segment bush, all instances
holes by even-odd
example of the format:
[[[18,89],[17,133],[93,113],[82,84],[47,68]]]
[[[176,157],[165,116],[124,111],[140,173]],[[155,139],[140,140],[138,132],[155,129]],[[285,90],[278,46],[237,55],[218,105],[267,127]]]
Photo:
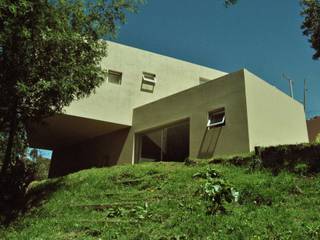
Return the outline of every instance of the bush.
[[[256,155],[261,159],[263,167],[268,168],[272,170],[274,174],[278,174],[282,170],[286,170],[300,174],[304,172],[303,174],[320,172],[320,144],[299,144],[295,145],[284,145],[269,147],[256,147]]]
[[[200,190],[198,191],[203,199],[207,201],[207,213],[213,215],[219,212],[226,213],[225,202],[230,203],[233,201],[238,201],[239,194],[232,186],[232,185],[225,180],[221,178],[221,174],[210,167],[205,173],[198,173],[193,176],[198,177],[205,178],[206,182],[202,185]]]

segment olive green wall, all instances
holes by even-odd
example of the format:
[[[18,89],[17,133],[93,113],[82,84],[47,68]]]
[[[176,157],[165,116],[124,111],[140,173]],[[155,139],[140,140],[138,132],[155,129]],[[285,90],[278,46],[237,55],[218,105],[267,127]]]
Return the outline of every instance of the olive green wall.
[[[246,102],[244,80],[244,75],[242,69],[241,71],[227,75],[204,84],[184,91],[135,109],[133,116],[133,128],[135,133],[141,132],[180,121],[186,119],[190,119],[190,158],[208,158],[231,154],[241,153],[249,151],[248,127],[247,128]],[[217,109],[224,107],[226,112],[226,125],[222,127],[207,130],[208,112]]]
[[[247,103],[248,119],[250,146],[250,150],[254,150],[254,146],[267,146],[283,144],[289,144],[304,143],[309,142],[306,124],[306,120],[303,105],[276,88],[262,80],[258,77],[244,69],[245,79],[246,99]]]
[[[194,86],[199,85],[199,78],[215,79],[226,74],[226,73],[210,68],[194,64],[169,57],[112,42],[108,42],[108,56],[101,62],[103,69],[122,72],[122,85],[117,85],[107,81],[100,86],[96,91],[96,93],[87,98],[74,102],[64,110],[70,115],[116,123],[126,125],[131,125],[133,108],[140,106],[178,92]],[[156,74],[157,83],[155,85],[153,93],[141,91],[142,75],[143,71]]]

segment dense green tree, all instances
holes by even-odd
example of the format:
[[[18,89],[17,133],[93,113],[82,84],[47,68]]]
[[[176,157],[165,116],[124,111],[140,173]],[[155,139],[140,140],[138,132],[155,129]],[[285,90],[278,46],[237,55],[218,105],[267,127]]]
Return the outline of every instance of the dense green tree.
[[[41,120],[46,117],[59,112],[74,100],[87,96],[98,86],[103,82],[104,72],[100,65],[101,59],[106,56],[106,43],[99,40],[108,36],[114,36],[117,31],[117,25],[125,23],[125,12],[130,11],[136,11],[137,7],[141,0],[98,0],[94,1],[86,0],[0,0],[0,131],[6,136],[7,140],[2,169],[2,173],[5,173],[15,157],[14,145],[23,138],[16,136],[23,135],[28,123]]]
[[[303,8],[301,13],[304,18],[304,20],[301,27],[303,30],[303,34],[307,36],[308,37],[312,47],[315,51],[313,58],[315,60],[320,58],[320,1],[318,0],[301,0],[302,8]]]

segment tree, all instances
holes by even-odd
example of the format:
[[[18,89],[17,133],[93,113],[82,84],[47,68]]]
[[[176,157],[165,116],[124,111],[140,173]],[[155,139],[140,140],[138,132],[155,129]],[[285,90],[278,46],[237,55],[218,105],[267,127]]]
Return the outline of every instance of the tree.
[[[1,0],[0,5],[0,132],[7,138],[2,169],[3,175],[16,157],[15,146],[25,139],[25,131],[29,122],[40,121],[44,118],[60,112],[75,99],[79,99],[90,95],[103,81],[104,72],[100,65],[101,59],[106,56],[106,42],[99,40],[108,36],[115,36],[118,24],[123,24],[125,20],[125,11],[135,12],[141,0],[27,0],[14,1],[10,0]]]
[[[315,51],[315,52],[312,58],[316,60],[320,58],[320,1],[318,0],[302,0],[301,3],[303,9],[302,10],[301,15],[304,16],[304,20],[301,27],[303,31],[303,34],[307,36],[308,37],[312,47]]]
[[[224,0],[225,4],[227,7],[233,5],[238,1],[236,0],[225,0],[225,2]]]

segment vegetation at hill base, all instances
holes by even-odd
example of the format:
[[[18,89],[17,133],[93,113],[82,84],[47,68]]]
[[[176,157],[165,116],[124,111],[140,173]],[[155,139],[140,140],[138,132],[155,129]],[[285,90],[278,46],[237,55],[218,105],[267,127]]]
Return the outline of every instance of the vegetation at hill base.
[[[320,239],[320,175],[303,176],[283,171],[276,176],[266,170],[253,170],[247,166],[235,166],[227,163],[211,164],[206,160],[190,164],[178,163],[151,163],[86,170],[60,178],[34,182],[29,187],[26,213],[18,218],[7,228],[0,229],[0,239],[135,239],[139,240],[148,239]]]

